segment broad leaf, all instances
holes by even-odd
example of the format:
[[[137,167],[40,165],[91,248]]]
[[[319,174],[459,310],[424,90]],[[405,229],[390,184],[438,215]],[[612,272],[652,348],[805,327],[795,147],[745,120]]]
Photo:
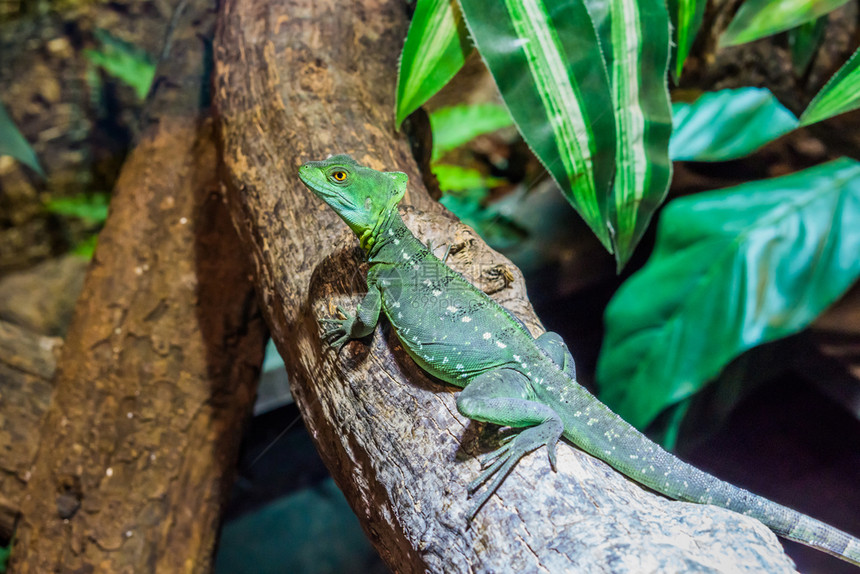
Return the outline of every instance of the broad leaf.
[[[594,27],[584,4],[579,0],[502,0],[491,2],[480,0],[460,0],[469,30],[500,91],[505,103],[525,140],[558,184],[567,198],[588,224],[607,249],[612,249],[608,221],[608,202],[615,164],[615,124],[609,80]]]
[[[671,68],[676,82],[681,77],[683,66],[702,23],[705,8],[706,0],[668,0],[668,6],[673,29],[673,42],[675,46],[673,53],[673,64]]]
[[[761,88],[741,88],[702,94],[694,103],[673,103],[673,115],[674,131],[669,147],[670,156],[677,161],[723,161],[740,158],[753,152],[762,146],[795,129],[799,120],[778,102],[769,90]]]
[[[418,0],[401,55],[395,106],[396,125],[398,129],[405,119],[450,81],[461,68],[472,49],[472,45],[468,37],[461,12],[455,0]]]
[[[433,146],[432,159],[437,160],[447,152],[466,143],[476,137],[514,124],[506,108],[493,104],[481,104],[479,105],[466,105],[441,108],[433,112],[429,116],[433,137]]]
[[[815,97],[801,116],[800,121],[801,125],[806,126],[855,109],[860,108],[860,49],[858,49],[846,63],[835,74]]]
[[[605,312],[606,333],[597,371],[603,401],[638,428],[649,424],[662,410],[696,393],[728,363],[746,349],[800,331],[850,287],[860,272],[860,162],[843,159],[784,177],[749,183],[726,190],[700,194],[672,201],[661,216],[656,247],[647,265],[621,286]]]
[[[34,151],[27,140],[21,133],[8,113],[4,105],[0,101],[0,156],[8,155],[32,169],[41,176],[45,176]]]
[[[671,163],[668,156],[668,146],[671,133],[671,110],[667,84],[670,44],[670,23],[665,0],[640,0],[636,2],[625,0],[585,0],[598,32],[610,78],[615,114],[617,139],[616,156],[616,173],[613,192],[609,207],[609,224],[613,232],[613,242],[619,269],[626,263],[644,232],[652,216],[665,197],[671,177]]]
[[[794,28],[804,23],[815,19],[834,10],[849,0],[746,0],[720,39],[720,44],[724,46],[738,45]]]

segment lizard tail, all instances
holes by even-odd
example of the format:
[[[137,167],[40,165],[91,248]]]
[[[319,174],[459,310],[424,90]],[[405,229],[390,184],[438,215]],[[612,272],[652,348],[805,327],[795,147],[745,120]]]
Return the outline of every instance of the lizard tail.
[[[674,499],[723,507],[757,519],[779,535],[823,551],[860,567],[860,539],[803,514],[723,481],[684,462],[649,439],[599,401],[580,385],[573,383],[565,388],[561,397],[551,403],[565,422],[564,436],[585,451],[601,459],[635,481]]]

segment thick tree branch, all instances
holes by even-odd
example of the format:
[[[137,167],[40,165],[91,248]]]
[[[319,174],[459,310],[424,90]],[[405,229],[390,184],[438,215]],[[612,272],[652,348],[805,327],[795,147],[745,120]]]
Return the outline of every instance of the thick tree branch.
[[[242,423],[250,412],[266,331],[257,311],[248,273],[220,194],[211,121],[207,117],[207,56],[214,23],[213,5],[207,0],[189,0],[177,21],[168,58],[160,65],[158,87],[149,100],[150,121],[124,167],[116,186],[109,216],[85,282],[59,363],[53,402],[42,425],[41,442],[21,509],[22,517],[12,557],[13,573],[74,572],[209,572],[221,509],[230,488]]]
[[[0,544],[7,544],[12,539],[20,512],[20,506],[39,444],[40,421],[50,404],[53,388],[52,381],[56,368],[56,358],[62,346],[62,339],[44,336],[10,323],[0,321],[0,408],[2,412],[0,419],[0,511]]]

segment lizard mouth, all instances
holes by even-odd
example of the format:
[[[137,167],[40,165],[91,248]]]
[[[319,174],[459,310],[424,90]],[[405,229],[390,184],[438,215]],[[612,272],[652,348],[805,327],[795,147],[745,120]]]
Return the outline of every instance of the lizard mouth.
[[[299,168],[299,177],[306,186],[317,196],[335,209],[354,208],[353,204],[343,195],[336,189],[332,189],[326,178],[319,170],[307,165],[304,165]]]

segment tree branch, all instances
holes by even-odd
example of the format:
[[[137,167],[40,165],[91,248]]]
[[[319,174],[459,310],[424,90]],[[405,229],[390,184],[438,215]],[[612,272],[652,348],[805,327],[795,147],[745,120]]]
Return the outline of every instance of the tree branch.
[[[22,517],[12,557],[13,573],[73,572],[209,572],[221,510],[231,486],[242,424],[250,412],[265,340],[265,328],[257,311],[243,253],[239,249],[220,194],[212,122],[207,117],[207,48],[214,29],[214,13],[208,0],[189,1],[171,38],[173,54],[160,65],[158,83],[149,100],[151,120],[121,171],[104,228],[59,361],[54,398],[42,425],[40,445],[21,507]]]

